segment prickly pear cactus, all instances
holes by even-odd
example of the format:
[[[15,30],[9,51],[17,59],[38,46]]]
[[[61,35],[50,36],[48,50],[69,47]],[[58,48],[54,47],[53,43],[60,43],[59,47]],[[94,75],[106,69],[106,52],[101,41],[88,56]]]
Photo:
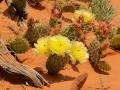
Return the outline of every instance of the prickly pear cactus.
[[[97,67],[102,70],[104,71],[108,71],[111,70],[111,66],[105,61],[100,61],[97,63]]]
[[[75,31],[76,31],[76,26],[75,25],[71,25],[67,27],[60,32],[60,34],[67,37],[71,40],[76,40],[77,38]]]
[[[100,56],[102,55],[101,51],[102,52],[101,44],[99,40],[95,39],[90,43],[90,46],[88,48],[89,56],[89,60],[91,64],[95,66],[95,68],[97,68],[103,71],[109,71],[111,68],[109,64],[105,61],[100,61]]]
[[[10,46],[13,51],[17,53],[24,53],[29,49],[29,45],[27,40],[19,36],[15,37],[10,43]]]
[[[33,47],[33,44],[37,42],[38,38],[49,35],[50,33],[50,28],[47,24],[41,23],[40,24],[32,25],[28,25],[28,29],[24,36]]]
[[[110,41],[110,46],[114,48],[115,49],[119,49],[120,51],[120,35],[117,35],[113,37]]]
[[[91,42],[89,48],[88,46],[89,58],[90,62],[96,65],[99,61],[100,59],[101,50],[100,49],[100,42],[96,39]]]
[[[53,75],[58,74],[58,73],[62,68],[63,70],[63,68],[67,63],[69,59],[69,57],[68,56],[62,57],[64,56],[59,56],[56,54],[51,54],[48,59],[46,63],[46,67],[47,69],[49,74]]]

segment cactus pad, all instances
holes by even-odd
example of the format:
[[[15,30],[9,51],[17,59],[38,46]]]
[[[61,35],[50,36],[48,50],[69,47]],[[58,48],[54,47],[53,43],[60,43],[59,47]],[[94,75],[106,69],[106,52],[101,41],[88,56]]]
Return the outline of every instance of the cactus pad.
[[[95,65],[99,62],[100,58],[101,51],[100,50],[100,42],[96,39],[91,42],[89,48],[88,46],[89,58],[90,62],[94,64]]]
[[[76,40],[77,37],[75,31],[76,30],[76,26],[75,25],[71,25],[67,27],[61,31],[61,35],[68,37],[70,40]]]
[[[102,70],[104,71],[108,71],[111,70],[111,66],[105,61],[100,61],[97,63],[97,67]]]

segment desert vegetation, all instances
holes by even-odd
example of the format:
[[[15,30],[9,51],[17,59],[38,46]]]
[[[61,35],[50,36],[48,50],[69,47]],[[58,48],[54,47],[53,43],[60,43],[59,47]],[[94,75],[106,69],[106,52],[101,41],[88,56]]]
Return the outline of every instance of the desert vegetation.
[[[0,42],[0,69],[7,73],[9,75],[14,75],[10,78],[18,77],[22,82],[20,83],[25,83],[26,86],[21,86],[23,90],[29,90],[24,88],[28,87],[27,86],[32,86],[36,90],[36,88],[41,89],[47,86],[51,90],[51,84],[49,79],[45,78],[44,69],[39,71],[23,63],[26,60],[21,60],[20,56],[21,57],[25,55],[29,56],[28,52],[35,57],[31,59],[45,57],[44,63],[45,73],[48,77],[52,77],[52,79],[59,75],[62,70],[65,70],[65,72],[69,72],[66,68],[67,65],[70,65],[74,68],[81,69],[80,67],[76,67],[77,65],[81,65],[88,62],[93,69],[99,77],[99,83],[100,87],[99,90],[109,90],[110,87],[105,87],[102,78],[101,74],[105,75],[109,75],[109,73],[112,69],[112,65],[105,59],[111,52],[106,52],[107,50],[111,50],[113,54],[119,53],[120,47],[120,28],[116,25],[113,24],[114,19],[116,16],[116,8],[111,5],[110,0],[53,0],[55,1],[47,0],[5,0],[1,0],[0,3],[1,5],[3,2],[7,9],[6,14],[9,18],[4,17],[5,13],[0,10],[1,17],[0,26],[5,28],[10,30],[8,31],[13,32],[11,36],[9,35],[5,36],[1,33]],[[80,75],[75,77],[76,78],[70,86],[69,90],[80,90],[85,88],[83,86],[87,80],[89,74],[86,70],[85,73]],[[42,17],[42,13],[40,14],[39,12],[44,10],[49,13],[45,13],[49,16],[45,19],[35,17]],[[4,80],[0,79],[0,86],[4,87]],[[86,39],[91,37],[92,36],[94,37],[88,41]],[[3,88],[6,90],[14,90],[9,88]],[[32,10],[38,13],[34,15],[34,12],[29,11]],[[86,90],[96,90],[90,88]],[[48,11],[47,5],[50,7]],[[77,72],[73,68],[74,72]],[[42,7],[42,2],[44,5]],[[43,2],[46,2],[45,5]],[[38,67],[43,69],[40,66]],[[63,15],[66,14],[66,18],[65,15]],[[0,30],[3,31],[3,29]],[[41,63],[42,65],[42,60]]]

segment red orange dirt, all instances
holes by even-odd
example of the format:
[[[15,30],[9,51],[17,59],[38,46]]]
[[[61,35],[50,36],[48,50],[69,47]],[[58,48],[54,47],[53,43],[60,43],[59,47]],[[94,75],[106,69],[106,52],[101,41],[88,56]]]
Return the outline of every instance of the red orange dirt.
[[[94,70],[89,63],[89,62],[82,64],[73,65],[67,64],[63,70],[61,70],[59,75],[53,76],[48,75],[47,72],[45,65],[47,58],[46,56],[39,56],[33,53],[31,48],[30,50],[29,48],[28,52],[27,52],[23,54],[18,54],[19,59],[24,62],[22,63],[33,68],[39,72],[50,84],[50,87],[44,86],[43,89],[37,88],[31,86],[27,86],[23,84],[21,84],[22,81],[18,78],[11,75],[9,75],[4,71],[0,69],[0,90],[69,90],[72,86],[72,84],[74,80],[77,76],[81,75],[84,73],[88,73],[88,77],[85,83],[82,88],[82,90],[102,90],[102,88],[100,82],[100,78],[101,76],[102,80],[105,90],[120,90],[120,70],[119,72],[120,66],[120,53],[116,52],[112,50],[108,49],[105,53],[110,53],[103,59],[105,60],[110,64],[112,69],[108,73],[104,73],[98,72],[100,73],[95,72]],[[13,22],[10,18],[9,13],[8,15],[7,5],[6,5],[4,0],[0,3],[0,33],[1,37],[5,40],[10,37],[12,37],[15,35],[14,32],[9,29],[8,26],[12,26],[18,28],[15,20]],[[29,7],[29,17],[33,17],[42,21],[48,22],[50,15],[51,9],[54,2],[55,1],[49,0],[45,0],[40,3],[45,7],[39,8],[41,9],[36,9]],[[111,4],[114,6],[116,6],[117,15],[113,24],[117,26],[120,26],[120,5],[120,0],[111,0]],[[87,38],[86,40],[89,44],[90,42],[90,40],[94,39],[94,35],[91,33],[90,33]],[[69,13],[65,13],[65,16],[69,17],[73,16]],[[68,25],[68,24],[64,22],[63,21],[64,25]]]

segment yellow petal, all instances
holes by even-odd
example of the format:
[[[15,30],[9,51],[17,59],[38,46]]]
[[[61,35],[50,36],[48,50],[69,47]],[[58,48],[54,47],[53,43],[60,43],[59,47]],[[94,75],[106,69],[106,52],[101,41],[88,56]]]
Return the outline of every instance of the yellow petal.
[[[79,16],[81,16],[81,14],[84,18],[84,20],[82,24],[86,24],[90,22],[94,17],[94,16],[90,11],[83,9],[79,9],[81,10],[76,10],[74,13],[73,19],[74,21],[78,21],[79,20]]]
[[[49,36],[45,36],[47,37],[42,37],[37,40],[37,43],[34,44],[35,48],[34,51],[35,49],[36,53],[40,54],[40,55],[44,54],[48,54],[49,55],[51,53],[50,50],[49,42],[50,38]]]
[[[55,53],[59,55],[63,55],[69,50],[70,46],[70,41],[67,37],[60,35],[56,35],[52,37],[51,36],[50,43],[50,51],[51,49],[52,53]]]
[[[72,41],[72,45],[70,49],[69,54],[71,58],[72,61],[76,61],[75,60],[80,62],[81,63],[86,62],[89,57],[89,54],[87,53],[87,49],[83,43],[81,42],[76,41]]]

